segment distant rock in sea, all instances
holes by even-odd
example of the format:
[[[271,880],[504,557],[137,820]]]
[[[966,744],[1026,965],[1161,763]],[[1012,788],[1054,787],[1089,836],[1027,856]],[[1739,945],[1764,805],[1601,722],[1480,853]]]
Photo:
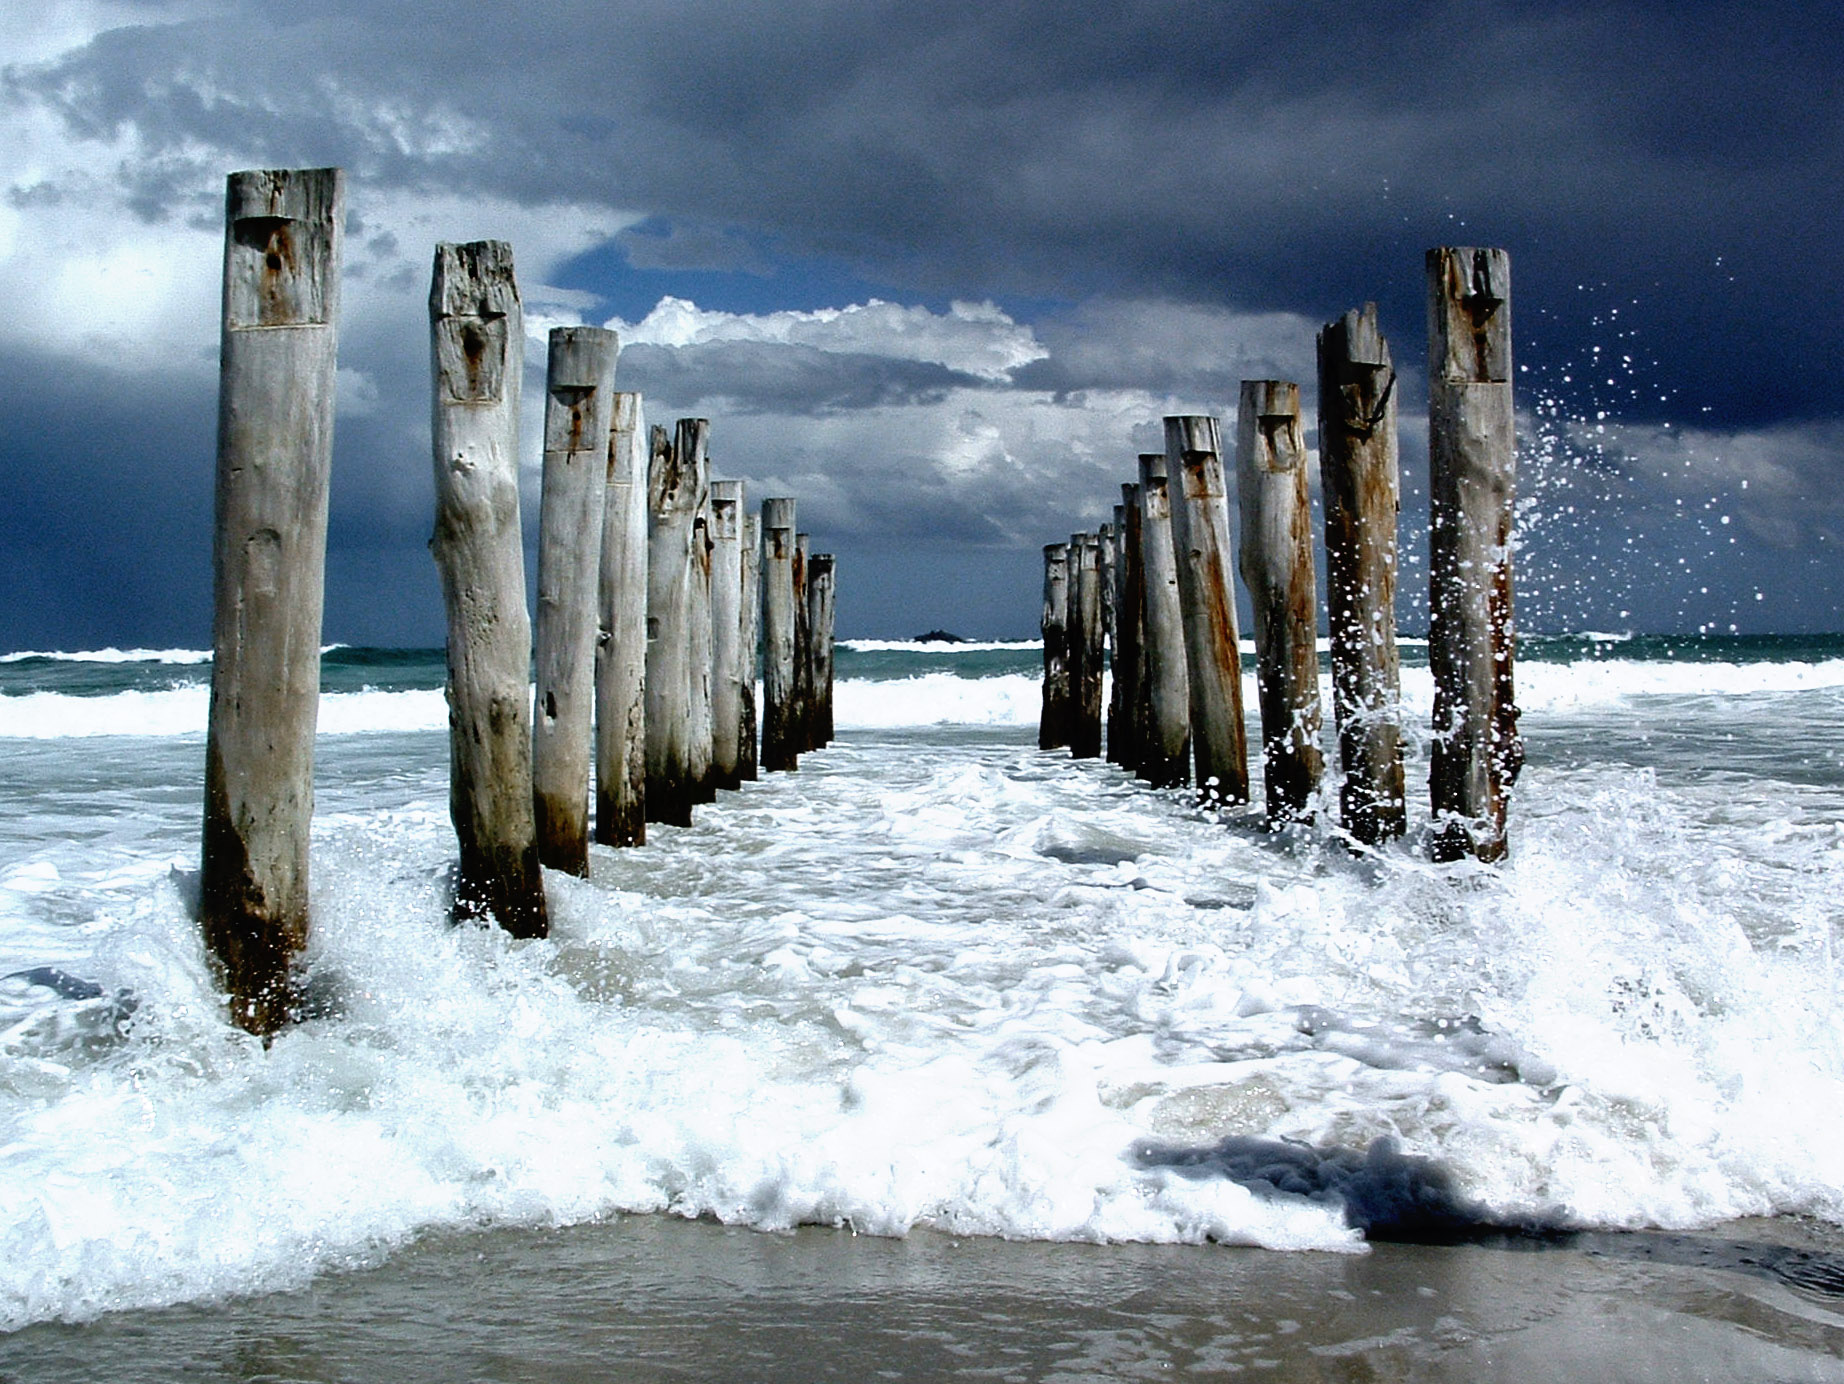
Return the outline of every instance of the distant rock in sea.
[[[959,644],[968,642],[965,638],[941,629],[936,629],[916,636],[913,642],[922,643],[936,643]]]

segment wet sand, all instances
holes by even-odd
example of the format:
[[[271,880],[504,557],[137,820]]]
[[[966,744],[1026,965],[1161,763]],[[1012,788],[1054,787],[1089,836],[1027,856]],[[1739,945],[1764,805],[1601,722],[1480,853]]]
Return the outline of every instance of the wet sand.
[[[897,1241],[820,1228],[774,1235],[664,1217],[624,1217],[607,1223],[552,1231],[491,1231],[430,1237],[371,1268],[322,1277],[300,1291],[104,1317],[86,1325],[41,1324],[0,1338],[0,1380],[22,1384],[96,1380],[381,1381],[923,1380],[1094,1381],[1242,1375],[1281,1380],[1844,1380],[1844,1236],[1793,1220],[1736,1223],[1699,1235],[1597,1234],[1554,1243],[1512,1238],[1454,1246],[1374,1244],[1367,1254],[1277,1253],[1242,1248],[1020,1243],[919,1232]]]

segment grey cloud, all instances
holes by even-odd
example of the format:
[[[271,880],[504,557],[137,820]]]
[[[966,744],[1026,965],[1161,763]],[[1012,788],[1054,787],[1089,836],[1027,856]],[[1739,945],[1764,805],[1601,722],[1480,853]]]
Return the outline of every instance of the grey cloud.
[[[726,412],[822,416],[833,413],[941,401],[953,388],[988,389],[990,382],[932,363],[865,354],[849,354],[778,342],[720,341],[676,348],[639,344],[624,348],[618,372],[624,388],[638,390],[669,408],[688,409],[703,403],[719,403]]]
[[[957,473],[919,445],[870,446],[875,428],[809,429],[790,458],[778,419],[823,424],[882,410],[951,407],[959,396],[1076,409],[1118,390],[1229,412],[1241,377],[1311,378],[1311,330],[1366,298],[1378,300],[1406,382],[1419,388],[1423,248],[1444,241],[1505,243],[1514,249],[1520,360],[1555,367],[1612,335],[1601,313],[1618,296],[1657,385],[1616,401],[1631,424],[1703,422],[1713,434],[1761,436],[1762,470],[1731,527],[1806,559],[1838,526],[1810,496],[1833,492],[1844,438],[1834,425],[1844,288],[1831,211],[1844,178],[1844,116],[1816,95],[1839,87],[1844,50],[1836,16],[1807,5],[1763,4],[1746,18],[1714,3],[1461,4],[1385,9],[1212,0],[912,5],[883,0],[819,3],[560,4],[457,12],[432,0],[303,11],[279,0],[242,0],[214,19],[124,27],[55,60],[6,70],[0,98],[57,115],[72,142],[122,149],[112,176],[133,216],[216,228],[226,163],[347,164],[353,175],[352,282],[415,299],[427,248],[360,233],[369,193],[579,203],[648,218],[615,242],[635,267],[792,273],[819,256],[902,300],[993,297],[1035,328],[1050,354],[1000,382],[891,358],[732,340],[676,350],[630,345],[621,372],[668,412],[720,405],[737,413],[757,468],[804,475],[821,516],[874,549],[876,535],[949,534],[968,547],[1061,532],[1113,500],[1100,440],[1057,431],[1010,436],[1006,456]],[[378,407],[340,421],[334,540],[419,572],[427,509],[422,326],[409,309],[344,337],[341,355],[377,385]],[[1600,527],[1558,521],[1530,532],[1543,572],[1620,559],[1643,516],[1676,512],[1678,498],[1586,450],[1532,502],[1599,509]],[[52,362],[8,362],[8,396],[31,400],[7,463],[19,513],[74,541],[79,511],[50,477],[85,454]],[[157,399],[145,424],[127,406],[109,423],[192,476],[209,399]],[[97,197],[93,173],[9,188],[13,207],[80,217]],[[147,520],[104,496],[99,512],[118,534],[143,533]],[[1155,443],[1156,421],[1122,421],[1120,455]],[[172,490],[175,531],[199,520]],[[1564,402],[1581,413],[1592,392],[1571,381]]]

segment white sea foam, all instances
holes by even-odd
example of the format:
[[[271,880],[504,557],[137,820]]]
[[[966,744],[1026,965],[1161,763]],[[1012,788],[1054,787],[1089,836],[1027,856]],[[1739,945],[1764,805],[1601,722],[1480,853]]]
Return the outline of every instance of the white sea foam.
[[[210,650],[167,649],[161,650],[138,648],[124,650],[112,648],[84,651],[19,651],[0,655],[0,663],[10,663],[36,659],[67,662],[113,664],[145,662],[180,665],[195,665],[209,662],[213,656]]]
[[[202,684],[153,691],[126,691],[98,696],[37,693],[0,698],[0,738],[52,739],[109,736],[173,737],[205,734],[210,690]],[[318,729],[325,735],[445,729],[448,722],[444,697],[440,690],[366,691],[323,694],[319,700]]]
[[[332,741],[316,831],[313,975],[334,1011],[263,1047],[224,1026],[173,859],[192,860],[196,805],[150,780],[131,816],[7,843],[0,876],[0,973],[51,962],[102,985],[102,996],[68,1000],[19,981],[0,986],[0,1325],[294,1284],[321,1268],[368,1262],[426,1228],[573,1222],[621,1211],[668,1211],[772,1229],[810,1221],[894,1234],[923,1223],[959,1233],[1356,1248],[1335,1208],[1140,1159],[1146,1146],[1204,1150],[1233,1135],[1353,1149],[1385,1135],[1451,1169],[1467,1195],[1501,1214],[1560,1212],[1593,1224],[1682,1226],[1780,1210],[1844,1221],[1844,1031],[1832,1001],[1831,927],[1844,872],[1838,792],[1772,782],[1667,790],[1644,768],[1530,769],[1518,787],[1512,863],[1502,871],[1436,870],[1405,850],[1358,862],[1328,844],[1224,827],[1102,765],[1041,754],[1014,742],[844,743],[703,809],[691,830],[659,828],[642,851],[596,851],[590,881],[548,874],[555,936],[532,944],[446,924],[444,878],[453,848],[440,743]]]
[[[1734,698],[1844,689],[1844,659],[1805,663],[1677,663],[1658,661],[1586,660],[1571,663],[1525,662],[1516,671],[1519,707],[1532,713],[1635,707],[1652,697]],[[887,729],[941,725],[1022,726],[1035,724],[1041,707],[1041,684],[1034,674],[1009,674],[967,679],[945,671],[895,679],[843,679],[835,685],[835,720],[841,729]],[[0,738],[39,739],[104,736],[179,736],[204,734],[209,692],[202,684],[156,691],[128,691],[92,697],[50,693],[0,697]],[[327,735],[440,730],[447,726],[445,701],[439,689],[386,692],[373,690],[322,695],[318,728]],[[1426,668],[1404,668],[1402,686],[1405,715],[1424,722],[1432,709],[1432,676]],[[1256,694],[1253,673],[1244,676],[1244,702],[1253,715]],[[1322,678],[1322,701],[1330,707],[1330,680]]]

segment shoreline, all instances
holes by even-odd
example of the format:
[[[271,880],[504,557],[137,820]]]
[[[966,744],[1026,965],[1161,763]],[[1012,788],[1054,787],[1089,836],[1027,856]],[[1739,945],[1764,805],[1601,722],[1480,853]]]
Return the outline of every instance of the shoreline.
[[[373,1267],[325,1275],[298,1291],[108,1315],[86,1324],[39,1323],[0,1338],[0,1378],[52,1383],[116,1373],[142,1380],[403,1380],[747,1379],[765,1381],[895,1379],[1104,1380],[1245,1372],[1281,1379],[1551,1380],[1729,1378],[1844,1379],[1844,1231],[1790,1218],[1737,1222],[1701,1233],[1589,1232],[1573,1241],[1516,1240],[1448,1246],[1374,1243],[1362,1254],[1269,1251],[1236,1247],[1008,1241],[919,1230],[900,1240],[813,1227],[778,1234],[666,1216],[627,1216],[558,1230],[504,1229],[429,1235]],[[1777,1274],[1775,1258],[1806,1267]]]

